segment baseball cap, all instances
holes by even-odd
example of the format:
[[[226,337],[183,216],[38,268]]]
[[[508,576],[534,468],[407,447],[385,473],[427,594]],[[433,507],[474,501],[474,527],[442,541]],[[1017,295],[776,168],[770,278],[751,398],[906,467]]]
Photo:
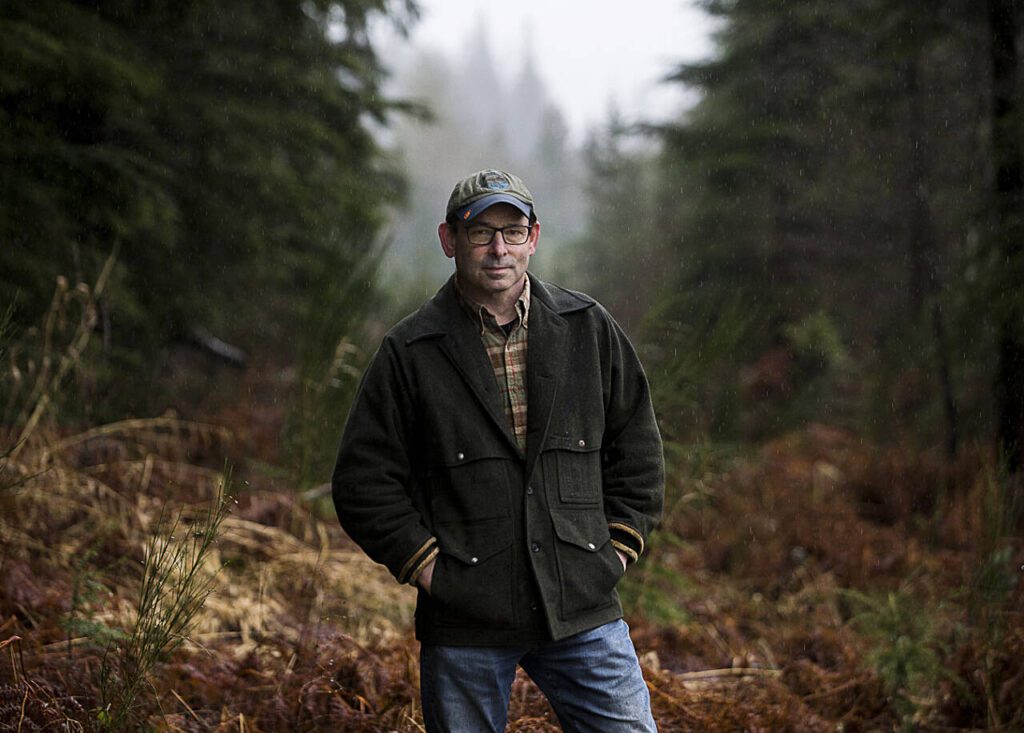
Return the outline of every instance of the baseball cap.
[[[510,203],[529,218],[533,218],[533,197],[521,179],[511,173],[486,168],[463,179],[456,184],[448,201],[446,212],[446,219],[454,218],[461,221],[470,221],[488,208],[499,203]]]

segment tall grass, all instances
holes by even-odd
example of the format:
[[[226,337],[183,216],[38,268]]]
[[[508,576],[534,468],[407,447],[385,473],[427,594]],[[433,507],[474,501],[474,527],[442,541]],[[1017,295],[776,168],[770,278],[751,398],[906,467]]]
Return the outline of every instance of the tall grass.
[[[116,252],[109,256],[93,287],[80,283],[72,287],[64,276],[58,277],[53,297],[41,329],[26,333],[20,342],[15,342],[5,327],[0,337],[7,341],[3,348],[7,363],[0,376],[0,413],[5,430],[15,430],[16,438],[9,450],[10,459],[15,459],[52,408],[66,380],[80,364],[98,320],[98,300],[105,291],[116,261]],[[33,350],[30,346],[33,340],[37,342]]]
[[[291,421],[289,445],[299,487],[305,489],[313,485],[324,483],[330,460],[334,453],[348,406],[355,392],[362,372],[353,364],[361,358],[360,350],[344,335],[337,343],[332,357],[319,374],[303,375],[296,413]]]
[[[1013,490],[1013,479],[1003,465],[988,462],[981,476],[980,533],[976,563],[969,590],[967,604],[969,628],[983,649],[996,650],[1003,647],[1009,634],[1021,633],[1021,629],[1013,627],[1012,612],[1021,610],[1013,608],[1014,596],[1020,582],[1020,572],[1014,567],[1015,547],[1022,540],[1014,535],[1022,517],[1021,492]],[[1000,675],[995,655],[985,653],[980,659],[981,684],[988,727],[995,730],[1002,729],[1006,722],[1000,708]]]
[[[0,389],[0,427],[0,499],[7,514],[0,526],[5,528],[2,560],[43,555],[48,561],[67,565],[71,576],[69,610],[62,620],[69,655],[73,655],[73,637],[87,638],[105,650],[98,672],[99,704],[94,722],[104,729],[123,730],[132,725],[136,703],[152,668],[186,638],[198,613],[212,589],[216,574],[208,568],[214,544],[231,502],[226,497],[228,474],[224,472],[215,498],[207,510],[180,510],[171,521],[162,514],[143,549],[142,570],[133,622],[126,630],[92,618],[113,584],[109,571],[94,570],[95,547],[68,558],[50,538],[33,539],[33,524],[42,519],[63,529],[62,538],[74,542],[76,533],[105,514],[100,497],[115,499],[123,512],[126,497],[97,477],[94,467],[79,465],[80,455],[90,443],[134,432],[142,441],[120,451],[121,465],[130,466],[129,452],[145,451],[144,466],[136,488],[147,491],[154,461],[151,445],[162,440],[161,431],[197,433],[204,442],[212,428],[190,425],[171,419],[126,421],[59,439],[51,424],[68,379],[80,365],[97,323],[97,298],[103,293],[116,259],[110,255],[93,288],[81,283],[72,287],[66,278],[60,277],[43,324],[16,339],[10,328],[12,307],[0,316]],[[43,686],[24,680],[25,703],[45,695]],[[105,533],[94,530],[95,542],[100,542]]]
[[[106,650],[99,673],[102,698],[97,720],[107,729],[124,731],[132,720],[136,701],[154,665],[181,644],[187,637],[195,619],[213,588],[217,572],[210,568],[212,552],[222,524],[228,513],[231,502],[225,492],[229,478],[226,474],[216,498],[209,508],[188,518],[181,512],[168,522],[162,515],[145,549],[145,557],[133,626],[123,643],[116,642]]]

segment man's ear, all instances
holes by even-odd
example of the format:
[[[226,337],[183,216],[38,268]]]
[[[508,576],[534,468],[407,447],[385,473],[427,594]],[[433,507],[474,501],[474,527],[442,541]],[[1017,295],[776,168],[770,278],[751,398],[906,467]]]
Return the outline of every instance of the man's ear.
[[[539,243],[540,227],[540,222],[536,221],[531,227],[529,242],[529,251],[531,256],[536,252],[537,244]]]
[[[442,249],[447,257],[452,258],[455,256],[455,239],[456,233],[454,227],[446,222],[441,222],[438,227],[438,235]]]

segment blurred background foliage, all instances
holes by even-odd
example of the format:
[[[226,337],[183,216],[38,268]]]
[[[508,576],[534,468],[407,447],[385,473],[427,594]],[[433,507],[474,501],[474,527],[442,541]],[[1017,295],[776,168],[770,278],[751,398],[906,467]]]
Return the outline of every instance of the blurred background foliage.
[[[699,101],[674,123],[641,128],[660,145],[646,157],[615,153],[616,126],[591,146],[588,165],[591,202],[597,213],[577,255],[594,289],[617,311],[654,314],[640,338],[654,338],[670,362],[681,352],[713,368],[676,370],[669,391],[691,394],[705,417],[688,422],[691,434],[758,440],[815,420],[846,427],[879,441],[897,441],[954,455],[972,441],[997,435],[1006,460],[1019,468],[1024,405],[1022,343],[1024,328],[1024,261],[1021,256],[1021,165],[1020,64],[1021,23],[1019,3],[946,1],[924,5],[883,0],[851,4],[801,0],[779,4],[756,0],[709,0],[700,4],[720,21],[715,56],[676,68],[669,81],[700,92]],[[719,353],[705,330],[713,323],[744,336],[725,340]],[[610,250],[607,268],[590,263],[590,256]]]
[[[240,399],[286,400],[274,437],[303,467],[304,484],[323,476],[361,362],[383,328],[436,289],[450,268],[435,244],[436,219],[453,179],[489,164],[517,170],[536,191],[545,235],[535,266],[541,275],[593,293],[618,315],[645,352],[667,434],[681,441],[756,442],[815,421],[952,457],[976,441],[997,443],[1012,471],[1019,469],[1024,406],[1024,268],[1021,228],[1020,10],[1015,0],[946,0],[921,6],[889,0],[840,5],[819,0],[703,0],[718,29],[714,56],[670,70],[666,82],[696,93],[696,102],[664,125],[624,119],[612,108],[605,123],[577,144],[533,64],[529,48],[502,74],[482,29],[467,40],[461,61],[373,46],[372,22],[407,28],[418,16],[413,1],[141,2],[7,2],[0,11],[0,291],[15,328],[29,334],[50,305],[55,277],[89,283],[112,252],[117,262],[97,311],[98,352],[65,414],[106,418],[166,409],[210,411]]]
[[[402,195],[401,179],[367,128],[399,106],[379,93],[384,71],[366,35],[369,18],[387,13],[401,25],[414,17],[412,5],[375,0],[336,2],[86,2],[46,1],[5,3],[0,11],[0,160],[4,172],[0,194],[0,289],[4,302],[16,302],[14,322],[28,329],[46,312],[57,275],[89,283],[112,251],[117,259],[114,284],[98,307],[108,372],[100,378],[89,405],[105,414],[166,407],[169,398],[151,387],[156,370],[175,369],[175,345],[212,341],[211,333],[249,354],[284,353],[297,364],[311,354],[329,359],[338,332],[352,327],[373,305],[373,279],[364,262],[377,248],[384,203]],[[322,333],[330,315],[332,335]]]

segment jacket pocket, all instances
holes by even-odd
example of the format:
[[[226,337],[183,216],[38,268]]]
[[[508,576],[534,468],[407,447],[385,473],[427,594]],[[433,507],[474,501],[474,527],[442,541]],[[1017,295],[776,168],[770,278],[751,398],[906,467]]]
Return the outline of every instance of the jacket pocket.
[[[557,483],[559,499],[564,503],[577,504],[600,504],[602,499],[602,473],[600,443],[599,439],[580,435],[582,436],[550,436],[547,443],[549,448],[547,462],[553,469]]]
[[[453,450],[432,467],[431,512],[436,522],[442,523],[457,521],[504,519],[510,516],[509,497],[509,487],[512,480],[512,462],[507,456],[486,448],[468,446],[460,450]]]
[[[510,523],[505,520],[493,520],[482,522],[454,522],[442,523],[436,528],[440,550],[435,567],[431,587],[434,623],[443,626],[503,628],[513,626],[515,621],[512,599],[513,570],[512,565],[512,536]]]
[[[561,618],[568,620],[584,612],[606,607],[617,603],[617,598],[614,589],[623,573],[622,565],[611,544],[607,521],[602,511],[586,510],[553,510],[551,516],[557,538],[556,549],[561,597]]]

